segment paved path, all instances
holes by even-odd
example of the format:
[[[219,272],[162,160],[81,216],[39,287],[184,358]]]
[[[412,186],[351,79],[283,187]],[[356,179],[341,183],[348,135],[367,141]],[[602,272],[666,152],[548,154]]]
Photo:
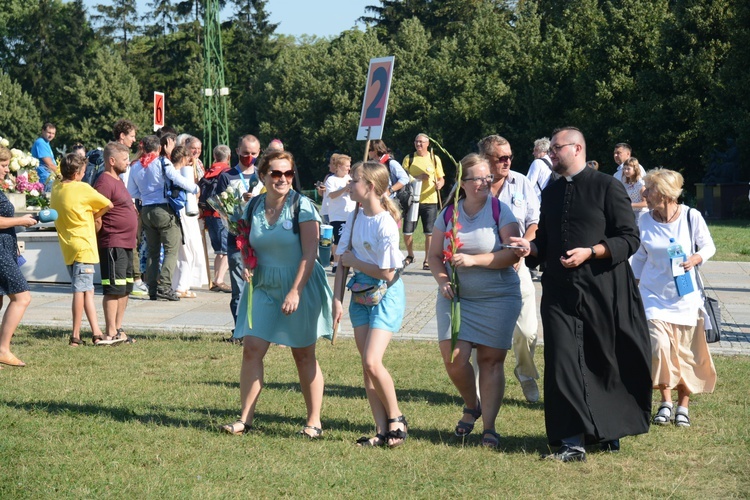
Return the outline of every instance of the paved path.
[[[129,332],[145,331],[169,333],[202,332],[228,336],[233,324],[228,305],[230,294],[197,290],[198,298],[171,302],[134,299],[129,302],[125,325]],[[716,297],[721,303],[724,325],[721,343],[710,345],[712,353],[730,355],[750,355],[750,263],[709,262],[704,267],[704,276],[709,295]],[[407,292],[407,309],[401,333],[396,337],[401,339],[436,340],[436,319],[434,311],[435,283],[430,273],[421,269],[423,253],[416,252],[415,262],[403,274]],[[71,322],[69,285],[56,285],[33,283],[31,287],[32,293],[32,304],[25,314],[22,324],[27,325],[69,328]],[[347,337],[352,335],[351,325],[346,316],[341,325],[340,336]],[[99,313],[100,326],[104,326],[100,294],[95,300]],[[541,294],[541,286],[537,281],[537,303]],[[544,341],[540,323],[540,345]],[[333,285],[333,278],[329,275],[329,280]],[[84,329],[88,325],[84,319]]]

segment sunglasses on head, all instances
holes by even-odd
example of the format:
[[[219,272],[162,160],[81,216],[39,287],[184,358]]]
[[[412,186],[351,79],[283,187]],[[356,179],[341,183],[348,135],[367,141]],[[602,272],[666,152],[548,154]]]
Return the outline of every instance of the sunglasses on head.
[[[289,181],[293,180],[295,174],[294,170],[281,171],[279,170],[270,170],[269,173],[270,177],[275,180],[279,180],[283,175]]]

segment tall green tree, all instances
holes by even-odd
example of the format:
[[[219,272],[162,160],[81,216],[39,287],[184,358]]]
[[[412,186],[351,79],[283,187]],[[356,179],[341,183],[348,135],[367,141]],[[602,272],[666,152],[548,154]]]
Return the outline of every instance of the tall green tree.
[[[64,87],[73,75],[81,74],[86,62],[93,54],[97,44],[94,31],[89,23],[81,0],[64,3],[60,0],[41,0],[36,4],[15,10],[15,17],[4,27],[0,52],[0,69],[5,72],[32,97],[43,120],[57,122],[66,117],[69,99]],[[57,123],[58,133],[64,129],[65,123]]]
[[[138,14],[136,0],[112,0],[111,4],[100,4],[96,6],[96,10],[99,14],[91,16],[91,19],[98,24],[97,32],[105,39],[117,42],[121,49],[124,58],[127,59],[129,43],[140,29],[140,18]]]
[[[150,115],[139,95],[139,86],[137,80],[129,71],[117,52],[108,47],[101,47],[89,62],[81,75],[73,75],[65,88],[71,100],[66,126],[57,138],[64,145],[78,139],[88,146],[102,145],[112,139],[112,128],[117,119],[126,118],[132,120],[138,125],[140,130],[144,130],[148,124]]]
[[[0,70],[0,136],[9,140],[14,148],[29,150],[33,142],[41,129],[42,123],[37,109],[31,97],[23,91],[20,85],[12,81],[9,75]]]

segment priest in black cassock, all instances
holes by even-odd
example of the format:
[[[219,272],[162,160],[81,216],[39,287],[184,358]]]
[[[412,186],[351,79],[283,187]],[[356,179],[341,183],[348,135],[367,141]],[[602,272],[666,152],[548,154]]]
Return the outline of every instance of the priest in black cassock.
[[[563,176],[547,186],[542,194],[541,215],[535,239],[530,242],[521,238],[512,239],[525,249],[515,251],[531,266],[544,261],[547,267],[542,279],[543,292],[541,307],[545,345],[544,401],[546,427],[549,444],[560,447],[556,452],[542,457],[564,461],[584,461],[586,457],[584,445],[599,443],[604,451],[618,451],[620,438],[648,432],[652,397],[650,338],[640,294],[627,259],[638,250],[640,241],[629,198],[621,182],[608,175],[586,167],[586,148],[584,136],[577,128],[567,127],[554,132],[549,153],[555,171]]]

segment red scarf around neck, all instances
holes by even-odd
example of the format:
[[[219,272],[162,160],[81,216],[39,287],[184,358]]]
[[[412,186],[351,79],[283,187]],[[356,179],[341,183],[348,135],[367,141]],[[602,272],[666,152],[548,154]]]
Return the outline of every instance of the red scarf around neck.
[[[149,164],[159,156],[157,152],[152,152],[150,153],[146,153],[141,156],[139,160],[144,168],[147,168]]]

